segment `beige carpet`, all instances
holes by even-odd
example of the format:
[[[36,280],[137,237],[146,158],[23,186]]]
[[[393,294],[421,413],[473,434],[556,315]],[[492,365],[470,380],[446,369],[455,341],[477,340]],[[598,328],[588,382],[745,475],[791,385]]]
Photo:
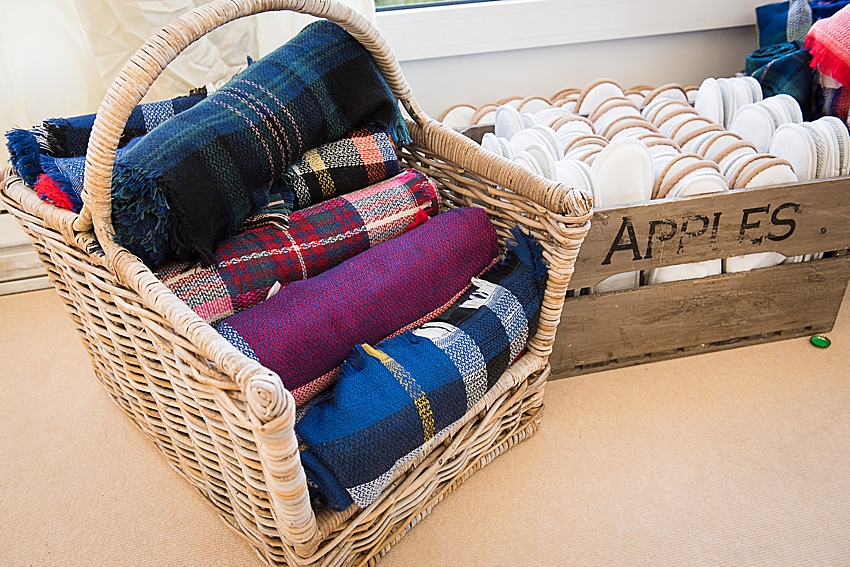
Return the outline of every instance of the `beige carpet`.
[[[381,564],[387,567],[533,565],[761,566],[850,565],[850,312],[846,301],[829,350],[819,350],[798,339],[557,381],[547,385],[547,409],[541,431],[475,475],[406,536]],[[89,362],[54,292],[42,291],[0,298],[0,566],[253,566],[261,564],[245,541],[230,532],[186,481],[178,477],[100,389],[89,368]]]

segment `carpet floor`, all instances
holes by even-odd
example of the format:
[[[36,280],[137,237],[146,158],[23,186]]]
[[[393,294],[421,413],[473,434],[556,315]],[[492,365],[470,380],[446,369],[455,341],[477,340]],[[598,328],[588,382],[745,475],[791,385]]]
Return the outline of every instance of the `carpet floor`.
[[[850,302],[845,302],[828,349],[817,350],[805,339],[795,339],[554,381],[546,386],[546,409],[540,431],[478,472],[413,529],[382,561],[383,566],[746,566],[850,566]],[[197,492],[173,470],[100,388],[57,294],[48,290],[0,298],[0,566],[261,566],[248,543],[229,530]]]

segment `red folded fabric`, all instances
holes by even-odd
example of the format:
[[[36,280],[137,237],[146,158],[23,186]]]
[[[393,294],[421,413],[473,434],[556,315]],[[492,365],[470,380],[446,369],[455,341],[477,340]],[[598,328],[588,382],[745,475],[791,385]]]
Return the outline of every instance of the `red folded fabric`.
[[[157,277],[202,318],[211,324],[215,324],[264,300],[275,282],[285,285],[292,281],[313,277],[370,248],[403,233],[422,219],[439,212],[440,198],[433,181],[416,170],[408,169],[396,176],[356,192],[314,205],[291,214],[288,228],[271,222],[244,231],[216,246],[213,265],[173,263],[157,271]]]
[[[809,50],[812,57],[811,67],[823,74],[831,77],[846,86],[850,84],[850,6],[845,6],[831,17],[815,22],[806,37],[804,47]]]

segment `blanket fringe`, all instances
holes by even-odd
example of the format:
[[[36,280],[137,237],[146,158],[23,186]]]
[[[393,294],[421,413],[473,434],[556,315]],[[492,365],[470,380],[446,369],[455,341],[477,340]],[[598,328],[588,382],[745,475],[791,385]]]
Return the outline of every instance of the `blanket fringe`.
[[[169,230],[170,208],[166,200],[164,192],[158,187],[156,180],[158,176],[155,172],[145,172],[140,169],[116,164],[113,175],[112,194],[112,205],[113,223],[115,227],[115,242],[140,255],[144,263],[150,266],[157,266],[171,257],[174,247]]]
[[[847,63],[837,56],[824,44],[811,35],[806,38],[805,45],[812,57],[810,66],[823,74],[833,78],[845,86],[850,85],[850,67]]]
[[[67,139],[66,130],[69,126],[68,120],[62,119],[49,119],[42,122],[41,128],[44,133],[44,140],[43,145],[49,155],[56,157],[76,157],[68,154],[67,147]]]
[[[517,225],[509,230],[513,238],[507,239],[506,244],[507,250],[513,253],[524,263],[531,269],[533,277],[539,287],[544,287],[548,276],[548,268],[543,258],[543,248],[533,236],[525,234]]]
[[[39,175],[43,172],[39,159],[41,148],[36,137],[31,131],[23,129],[14,129],[6,133],[7,141],[7,146],[10,156],[10,161],[17,172],[28,186],[33,187],[38,180]]]

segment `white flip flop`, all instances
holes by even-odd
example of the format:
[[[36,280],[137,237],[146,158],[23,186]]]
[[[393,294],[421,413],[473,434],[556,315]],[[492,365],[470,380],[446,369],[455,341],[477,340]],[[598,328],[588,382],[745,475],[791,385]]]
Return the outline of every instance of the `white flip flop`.
[[[600,186],[601,197],[599,206],[608,207],[646,201],[650,199],[653,186],[653,176],[652,161],[648,150],[640,141],[632,139],[622,139],[610,143],[596,158],[593,164],[593,168]]]

